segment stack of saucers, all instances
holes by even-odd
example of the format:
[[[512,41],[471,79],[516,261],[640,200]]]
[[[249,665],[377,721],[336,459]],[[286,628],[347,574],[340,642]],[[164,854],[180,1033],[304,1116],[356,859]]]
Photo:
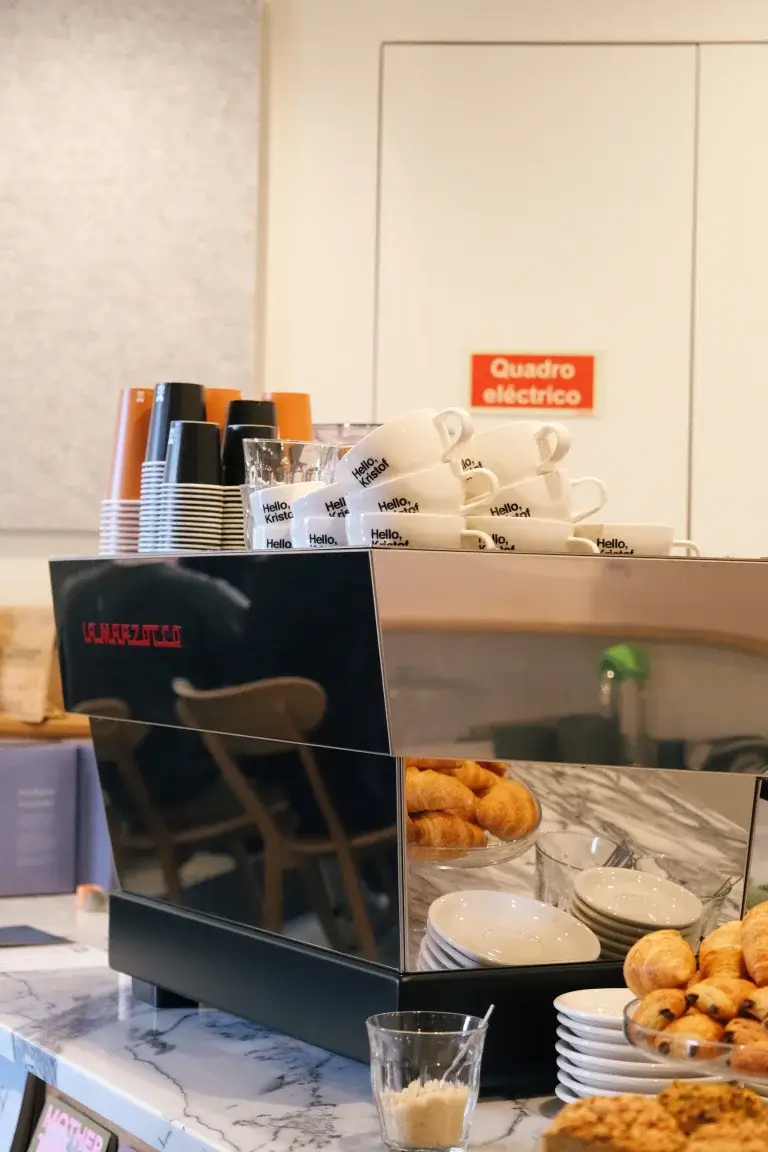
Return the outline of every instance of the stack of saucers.
[[[101,501],[99,533],[99,555],[116,555],[137,553],[139,545],[140,501],[129,499],[109,499]]]
[[[422,940],[418,963],[420,971],[431,971],[485,967],[588,962],[599,957],[599,942],[592,932],[567,913],[541,902],[502,891],[488,890],[452,892],[438,898],[429,909],[426,934]]]
[[[141,552],[151,552],[157,550],[161,498],[165,465],[165,460],[143,461],[141,469],[140,518],[138,549]]]
[[[234,551],[245,550],[245,537],[244,514],[240,487],[224,486],[222,490],[223,498],[223,514],[221,548],[226,551]]]
[[[667,1061],[654,1062],[651,1056],[628,1043],[623,1032],[623,1009],[635,996],[628,988],[603,989],[589,989],[565,993],[554,1000],[558,1023],[556,1044],[558,1080],[555,1092],[559,1099],[568,1102],[595,1095],[613,1096],[625,1093],[653,1095],[680,1079],[707,1079],[696,1072],[692,1061],[679,1068]]]
[[[601,959],[622,961],[631,947],[645,934],[662,929],[677,929],[695,950],[699,941],[704,908],[700,899],[682,886],[660,877],[625,868],[594,868],[580,873],[575,880],[570,909],[572,914],[596,934],[601,944]]]

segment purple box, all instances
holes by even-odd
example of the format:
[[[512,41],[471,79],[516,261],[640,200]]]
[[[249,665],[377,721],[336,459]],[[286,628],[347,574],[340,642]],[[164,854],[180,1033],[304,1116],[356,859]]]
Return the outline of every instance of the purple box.
[[[78,764],[78,750],[74,743],[49,744],[45,743],[3,742],[0,746],[0,897],[53,894],[74,891],[76,882]]]

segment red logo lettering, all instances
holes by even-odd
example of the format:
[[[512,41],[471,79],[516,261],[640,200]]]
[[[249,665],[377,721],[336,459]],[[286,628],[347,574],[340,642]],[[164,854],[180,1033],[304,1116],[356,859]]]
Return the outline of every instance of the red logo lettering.
[[[180,625],[136,624],[96,622],[82,622],[83,641],[87,645],[166,648],[183,648],[182,630]]]

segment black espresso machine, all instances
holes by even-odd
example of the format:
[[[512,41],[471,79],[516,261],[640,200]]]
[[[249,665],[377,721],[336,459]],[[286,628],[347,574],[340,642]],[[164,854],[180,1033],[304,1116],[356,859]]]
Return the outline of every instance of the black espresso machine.
[[[210,1004],[355,1059],[368,1060],[365,1017],[395,1008],[443,1009],[479,1014],[497,1005],[484,1059],[484,1089],[523,1095],[550,1090],[554,1079],[555,996],[570,989],[623,985],[620,963],[542,963],[424,972],[416,960],[429,901],[436,891],[487,886],[482,858],[469,870],[412,860],[405,838],[403,757],[496,760],[539,765],[544,790],[547,764],[692,768],[693,750],[748,738],[759,749],[768,736],[764,686],[768,660],[768,569],[758,562],[349,549],[331,551],[52,560],[51,575],[66,708],[89,715],[121,890],[111,897],[109,962],[159,1005],[186,1002]]]

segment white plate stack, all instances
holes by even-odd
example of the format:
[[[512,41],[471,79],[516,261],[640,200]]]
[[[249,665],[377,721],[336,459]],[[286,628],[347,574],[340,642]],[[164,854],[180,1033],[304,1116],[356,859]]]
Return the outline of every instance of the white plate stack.
[[[157,551],[192,552],[221,549],[223,504],[223,488],[219,485],[185,484],[164,484],[162,490],[162,499],[157,540]]]
[[[245,535],[243,503],[239,486],[223,486],[223,512],[221,548],[225,551],[240,551],[245,549]]]
[[[127,499],[101,500],[100,511],[99,538],[99,555],[116,555],[135,554],[139,547],[140,501]]]
[[[587,962],[598,958],[600,945],[594,934],[570,915],[547,904],[507,892],[490,890],[449,892],[435,900],[429,909],[426,934],[422,941],[418,961],[419,971],[431,971],[479,967],[578,962]]]
[[[138,552],[154,552],[158,550],[158,536],[165,460],[153,461],[143,461],[141,468],[140,523]]]
[[[654,1062],[650,1055],[630,1045],[623,1034],[623,1009],[635,996],[628,988],[579,990],[563,994],[554,1001],[558,1021],[556,1050],[557,1054],[558,1082],[555,1092],[559,1099],[568,1102],[593,1095],[612,1096],[628,1093],[654,1095],[680,1079],[709,1079],[691,1072],[691,1061],[679,1067],[666,1061]]]
[[[596,934],[601,944],[601,960],[622,961],[632,946],[642,937],[650,932],[662,929],[677,929],[695,950],[698,944],[704,908],[699,898],[685,888],[664,878],[624,868],[594,868],[580,873],[575,880],[570,909],[572,914]]]

